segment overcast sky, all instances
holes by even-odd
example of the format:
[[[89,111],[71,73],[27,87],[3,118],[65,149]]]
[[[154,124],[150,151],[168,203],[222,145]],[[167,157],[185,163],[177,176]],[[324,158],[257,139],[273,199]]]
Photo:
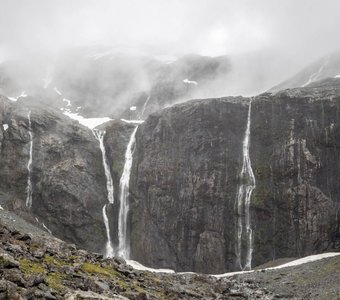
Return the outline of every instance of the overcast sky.
[[[0,60],[11,56],[32,53],[55,53],[68,47],[101,44],[148,54],[177,56],[186,53],[197,53],[211,56],[259,51],[279,51],[283,56],[291,57],[304,63],[340,48],[340,0],[334,0],[133,0],[0,0]]]

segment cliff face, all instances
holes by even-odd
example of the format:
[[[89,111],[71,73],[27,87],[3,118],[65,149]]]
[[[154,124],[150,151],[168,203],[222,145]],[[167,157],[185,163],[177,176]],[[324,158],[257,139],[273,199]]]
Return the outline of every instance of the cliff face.
[[[289,90],[273,94],[263,94],[252,99],[237,97],[190,101],[153,114],[138,128],[130,180],[130,212],[128,218],[128,239],[131,245],[131,258],[148,266],[172,268],[181,271],[216,273],[240,269],[239,259],[243,268],[249,253],[253,267],[275,258],[299,256],[340,248],[339,214],[340,208],[340,109],[340,79],[331,79],[302,88]],[[103,206],[108,203],[106,181],[99,143],[90,130],[62,115],[58,110],[28,97],[16,103],[0,98],[0,204],[34,222],[36,217],[50,229],[56,236],[86,249],[103,253],[107,239],[102,212]],[[104,143],[114,186],[114,203],[106,207],[113,246],[117,248],[118,238],[119,183],[125,160],[125,151],[135,125],[113,121],[99,129],[105,129]],[[30,156],[30,128],[33,135],[33,150],[31,172],[33,195],[30,210],[25,206],[29,173],[27,168]],[[31,126],[27,118],[30,110]],[[249,142],[246,134],[249,125]],[[250,181],[253,172],[255,180]]]
[[[28,98],[20,103],[11,103],[2,98],[3,102],[10,106],[11,110],[4,110],[4,117],[1,122],[9,124],[6,132],[1,125],[3,135],[0,159],[0,188],[5,206],[25,216],[35,222],[35,217],[46,225],[56,236],[75,243],[82,247],[97,251],[101,251],[106,239],[101,210],[106,201],[106,189],[101,154],[98,144],[90,130],[64,116],[57,111]],[[29,161],[30,143],[28,114],[29,110],[33,137],[33,144],[31,172],[31,179],[33,192],[31,209],[26,208],[26,202],[28,174],[27,166]]]
[[[238,216],[236,209],[238,188],[243,182],[240,176],[243,158],[243,141],[247,125],[248,99],[223,98],[190,102],[164,110],[160,113],[151,115],[138,131],[131,183],[131,212],[130,217],[132,258],[146,264],[159,267],[171,267],[178,270],[214,273],[237,269],[236,232],[238,218],[245,219],[244,214]],[[339,186],[340,125],[339,121],[340,83],[335,79],[301,89],[291,90],[275,94],[264,94],[253,99],[251,112],[250,143],[249,155],[257,186],[250,197],[250,218],[253,247],[252,264],[257,265],[273,258],[304,255],[340,247],[339,219],[337,215],[340,207]],[[242,251],[247,247],[243,240]]]

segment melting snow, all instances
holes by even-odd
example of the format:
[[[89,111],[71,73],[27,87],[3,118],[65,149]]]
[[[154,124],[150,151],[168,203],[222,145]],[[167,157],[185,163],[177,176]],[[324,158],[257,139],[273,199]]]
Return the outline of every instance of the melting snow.
[[[99,118],[84,118],[84,117],[79,115],[76,113],[72,113],[68,111],[66,111],[63,113],[72,119],[73,119],[77,121],[81,124],[87,127],[92,130],[94,128],[102,124],[111,120],[113,119],[107,117]]]
[[[340,252],[328,252],[330,253],[325,253],[321,254],[313,255],[298,259],[282,265],[274,267],[263,269],[266,270],[270,270],[279,269],[287,267],[295,266],[307,263],[312,262],[326,258],[332,257],[340,255]],[[143,265],[138,262],[131,260],[126,260],[126,263],[134,268],[134,269],[144,271],[148,271],[158,273],[176,273],[174,270],[170,269],[159,269],[149,268]],[[259,270],[251,270],[249,271],[241,271],[225,273],[224,274],[212,275],[211,276],[218,278],[224,277],[228,277],[239,274],[243,274],[252,273],[256,271],[261,271]],[[181,272],[177,274],[196,274],[193,272]]]
[[[8,124],[3,124],[3,129],[6,131],[8,128]]]
[[[143,120],[133,120],[119,119],[122,121],[128,123],[141,124],[145,121]]]
[[[196,81],[192,81],[186,78],[186,79],[183,80],[184,83],[198,85],[198,82]]]
[[[175,273],[174,270],[168,269],[159,269],[149,268],[143,265],[136,261],[132,260],[126,260],[127,264],[133,267],[134,269],[144,271],[148,271],[158,273]]]
[[[67,105],[67,107],[72,106],[71,103],[71,101],[65,98],[62,100],[62,101],[67,103],[66,107]]]
[[[59,95],[63,95],[61,93],[57,88],[58,87],[54,87],[54,91]]]
[[[17,101],[19,98],[24,97],[22,98],[27,97],[27,95],[24,90],[18,97],[8,97],[8,99],[10,99],[12,101]]]
[[[312,262],[323,259],[324,258],[333,257],[339,255],[340,255],[340,252],[328,252],[330,253],[325,253],[321,254],[313,255],[298,259],[275,267],[266,268],[263,270],[272,270],[279,269],[287,267],[295,266],[307,263]],[[232,272],[223,274],[215,275],[211,275],[217,278],[233,276],[233,275],[251,273],[258,270],[252,270],[248,271],[246,271]]]

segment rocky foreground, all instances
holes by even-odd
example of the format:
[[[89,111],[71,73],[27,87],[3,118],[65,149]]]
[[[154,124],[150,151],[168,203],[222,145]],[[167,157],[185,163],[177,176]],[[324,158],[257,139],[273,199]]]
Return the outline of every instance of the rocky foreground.
[[[34,230],[32,226],[25,230],[25,221],[1,211],[0,236],[0,299],[141,299],[280,299],[337,299],[340,295],[340,256],[294,267],[268,271],[261,270],[251,273],[219,278],[191,273],[179,274],[154,273],[147,271],[136,270],[129,266],[121,258],[106,259],[101,255],[77,249],[74,245],[65,243],[38,229]]]
[[[135,299],[242,299],[246,298],[257,299],[272,299],[274,295],[267,290],[260,288],[258,284],[251,281],[247,282],[242,282],[227,278],[220,279],[209,276],[194,274],[169,274],[135,270],[129,266],[121,258],[106,259],[101,255],[77,249],[74,245],[65,243],[60,240],[48,235],[30,234],[18,231],[10,226],[0,224],[0,272],[1,276],[0,285],[0,299]]]

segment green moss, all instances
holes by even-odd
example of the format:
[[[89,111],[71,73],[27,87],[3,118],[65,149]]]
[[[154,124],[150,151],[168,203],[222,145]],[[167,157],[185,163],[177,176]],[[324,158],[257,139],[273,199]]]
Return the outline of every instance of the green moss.
[[[124,280],[122,275],[116,270],[111,266],[105,266],[105,267],[98,264],[92,263],[83,263],[81,267],[81,270],[86,273],[95,275],[100,276],[108,277],[112,279],[120,286],[127,290],[129,289],[129,287]]]
[[[52,256],[46,255],[44,258],[44,263],[48,265],[48,266],[52,266],[61,267],[65,265],[69,265],[66,262],[54,256]]]
[[[113,277],[114,275],[109,268],[105,268],[97,264],[87,263],[83,263],[85,264],[82,264],[81,268],[85,273],[96,274],[105,276],[109,277]]]
[[[48,286],[53,289],[59,291],[64,289],[64,285],[62,283],[63,278],[64,280],[64,275],[58,272],[53,272],[55,273],[49,273],[47,276],[46,281]]]
[[[27,259],[23,259],[19,260],[20,265],[20,269],[22,270],[25,275],[36,274],[38,274],[46,272],[46,270],[43,264],[38,262],[34,262]]]

